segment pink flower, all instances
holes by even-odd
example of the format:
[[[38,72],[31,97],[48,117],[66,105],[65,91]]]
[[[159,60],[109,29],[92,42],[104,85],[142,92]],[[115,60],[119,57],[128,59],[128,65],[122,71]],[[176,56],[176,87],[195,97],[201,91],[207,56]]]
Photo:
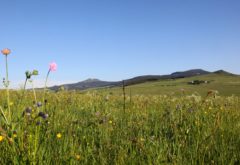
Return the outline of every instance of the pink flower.
[[[53,63],[50,63],[49,68],[50,71],[56,71],[57,69],[57,64],[55,62],[51,62]]]

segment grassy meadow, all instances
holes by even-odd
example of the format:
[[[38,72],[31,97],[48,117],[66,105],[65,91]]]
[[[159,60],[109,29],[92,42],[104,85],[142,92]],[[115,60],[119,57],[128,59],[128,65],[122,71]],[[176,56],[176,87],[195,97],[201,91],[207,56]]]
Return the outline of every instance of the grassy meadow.
[[[44,97],[42,92],[26,91],[22,99],[22,91],[10,91],[11,123],[6,124],[4,117],[0,118],[0,164],[185,164],[240,164],[240,115],[239,111],[240,105],[240,101],[238,96],[220,96],[214,92],[208,92],[208,96],[182,94],[181,96],[165,95],[126,95],[125,106],[123,96],[110,93],[106,94],[106,91],[92,91],[83,93],[71,91],[47,92],[45,98],[45,103],[35,102],[35,95],[37,100],[41,100]],[[2,90],[0,96],[2,110],[6,112],[5,115],[8,117],[6,93]]]
[[[173,80],[164,80],[149,82],[133,85],[126,87],[126,93],[130,94],[155,95],[163,95],[168,94],[166,95],[181,96],[182,94],[182,89],[184,89],[185,94],[191,95],[194,94],[204,96],[206,96],[206,93],[210,90],[216,90],[222,96],[230,96],[234,95],[236,96],[240,96],[240,76],[236,75],[232,75],[227,73],[213,73],[211,74],[203,75],[186,78],[182,78]],[[122,92],[122,88],[120,87],[118,88],[114,88],[104,89],[102,90],[107,92],[105,93],[111,92],[115,94],[121,94]],[[187,83],[193,80],[200,80],[207,81],[211,82],[207,84],[194,85],[190,85]]]

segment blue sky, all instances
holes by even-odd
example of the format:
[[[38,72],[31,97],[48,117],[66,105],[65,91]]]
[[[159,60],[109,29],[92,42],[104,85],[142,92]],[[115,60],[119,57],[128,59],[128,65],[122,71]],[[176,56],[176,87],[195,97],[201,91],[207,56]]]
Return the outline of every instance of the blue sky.
[[[58,64],[58,71],[54,73],[50,76],[50,83],[55,84],[78,81],[90,78],[98,78],[104,80],[119,80],[129,78],[140,75],[153,74],[166,74],[177,71],[186,70],[194,68],[200,68],[211,71],[223,69],[240,75],[240,0],[20,0],[1,0],[0,3],[1,8],[0,13],[0,49],[7,47],[11,49],[13,54],[9,55],[10,79],[13,84],[20,83],[24,78],[24,72],[27,70],[38,69],[40,74],[36,81],[42,82],[48,69],[49,62],[54,61]],[[0,57],[0,77],[4,77],[4,57]]]

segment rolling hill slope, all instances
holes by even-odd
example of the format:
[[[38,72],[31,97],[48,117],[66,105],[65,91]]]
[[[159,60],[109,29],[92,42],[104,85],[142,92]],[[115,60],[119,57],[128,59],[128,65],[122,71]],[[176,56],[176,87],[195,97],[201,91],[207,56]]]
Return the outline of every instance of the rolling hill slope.
[[[129,79],[124,80],[124,84],[127,86],[137,84],[145,83],[145,82],[162,80],[171,79],[177,79],[181,78],[190,77],[198,75],[205,75],[210,73],[212,72],[205,71],[201,69],[192,69],[194,70],[190,70],[181,72],[176,72],[169,75],[150,75],[140,76]],[[94,88],[113,87],[121,86],[122,85],[122,81],[111,82],[107,81],[103,81],[96,79],[88,79],[86,80],[81,82],[70,84],[62,84],[64,85],[50,87],[51,90],[56,90],[63,86],[65,89],[72,90],[82,90]]]
[[[152,82],[147,82],[139,84],[131,85],[126,87],[126,94],[130,95],[141,94],[148,95],[161,94],[165,94],[182,95],[184,90],[184,94],[192,95],[193,93],[205,96],[209,90],[215,90],[219,92],[219,95],[229,96],[234,95],[240,96],[240,76],[231,74],[224,71],[218,71],[213,73],[202,75],[184,78],[178,79],[170,79],[160,80]],[[120,87],[116,87],[114,88],[109,88],[101,89],[101,90],[109,93],[118,94],[122,94],[122,88]],[[205,81],[208,83],[204,83],[197,85],[193,85],[187,84],[190,82],[195,80]]]

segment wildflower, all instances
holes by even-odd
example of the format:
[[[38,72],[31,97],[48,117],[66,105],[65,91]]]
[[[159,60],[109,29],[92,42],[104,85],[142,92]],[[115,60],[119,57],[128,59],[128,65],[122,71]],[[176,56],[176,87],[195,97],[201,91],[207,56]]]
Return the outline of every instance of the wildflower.
[[[15,132],[13,135],[13,138],[16,138],[17,136],[17,134]]]
[[[38,70],[33,70],[32,72],[28,71],[25,72],[26,78],[26,80],[30,79],[32,75],[33,76],[37,76],[38,74]]]
[[[10,54],[11,52],[11,50],[7,48],[6,48],[2,50],[1,49],[1,53],[6,56]]]
[[[56,71],[57,69],[57,64],[55,62],[51,62],[53,63],[50,63],[49,68],[50,71]]]
[[[26,79],[30,79],[32,75],[30,71],[26,71],[25,73],[26,77]]]
[[[32,111],[31,107],[27,107],[25,110],[26,113],[31,113]]]
[[[39,101],[37,104],[37,107],[41,107],[42,105],[41,101],[40,103]]]
[[[17,136],[17,131],[14,130],[12,136],[14,138],[18,137]]]
[[[41,117],[42,117],[46,114],[43,112],[39,112],[38,116]]]
[[[110,124],[114,123],[110,120],[109,123]]]
[[[1,143],[4,139],[4,138],[1,134],[0,136],[0,141]]]
[[[38,76],[37,75],[39,74],[38,70],[33,70],[31,74],[32,75]]]
[[[44,118],[42,119],[46,119],[50,116],[49,115],[43,112],[39,112],[38,116]]]
[[[30,116],[32,112],[32,111],[31,107],[27,107],[23,113],[22,116],[27,115],[25,116]]]
[[[78,154],[74,156],[76,157],[75,158],[78,160],[82,159],[80,158],[82,157]]]
[[[45,119],[46,119],[50,116],[48,114],[44,114],[42,118]]]
[[[59,133],[56,135],[59,140],[62,136],[62,135],[63,134]]]
[[[41,125],[41,123],[42,122],[38,121],[36,123],[37,126]]]
[[[140,141],[143,142],[146,140],[144,138],[140,138]]]

